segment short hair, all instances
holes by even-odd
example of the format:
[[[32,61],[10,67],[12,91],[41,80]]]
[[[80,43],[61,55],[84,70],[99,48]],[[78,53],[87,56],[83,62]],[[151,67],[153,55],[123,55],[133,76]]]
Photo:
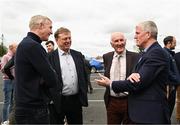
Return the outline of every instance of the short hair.
[[[152,21],[145,21],[141,23],[140,22],[140,26],[142,26],[143,30],[146,31],[150,32],[151,33],[151,37],[157,40],[158,30],[157,25]]]
[[[36,29],[39,28],[40,24],[42,24],[43,22],[43,24],[47,21],[53,22],[46,16],[38,15],[34,15],[36,16],[31,17],[29,24],[29,27],[32,31],[32,29]]]
[[[16,42],[12,42],[9,46],[9,50],[12,50],[13,48],[17,47],[17,43]]]
[[[46,42],[45,45],[48,45],[50,42],[54,47],[54,42],[50,40]]]
[[[168,42],[172,43],[173,39],[173,36],[168,36],[166,37],[165,37],[163,41],[165,46],[166,44],[167,46]]]
[[[71,33],[72,32],[68,29],[63,27],[60,27],[59,30],[58,28],[54,34],[55,39],[57,39],[59,34],[67,33]]]

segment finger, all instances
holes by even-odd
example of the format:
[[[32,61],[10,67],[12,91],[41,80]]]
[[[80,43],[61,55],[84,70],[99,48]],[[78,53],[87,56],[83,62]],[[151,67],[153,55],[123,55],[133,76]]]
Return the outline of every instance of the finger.
[[[100,77],[105,79],[105,76],[99,73],[98,74]]]
[[[130,82],[134,83],[134,80],[130,78],[127,80],[130,80]]]

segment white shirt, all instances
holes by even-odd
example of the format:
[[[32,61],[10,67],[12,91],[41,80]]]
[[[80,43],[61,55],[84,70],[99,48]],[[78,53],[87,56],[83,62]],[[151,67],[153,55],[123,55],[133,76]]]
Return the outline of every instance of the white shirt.
[[[110,72],[110,78],[112,81],[125,80],[126,78],[126,50],[120,55],[118,55],[115,51],[114,53],[111,67]],[[116,66],[114,65],[118,64],[116,62],[118,57],[120,56],[119,67],[120,65],[119,69],[120,68],[119,78],[115,78],[116,69],[115,70]],[[110,95],[113,96],[117,97],[122,96],[126,96],[127,94],[127,92],[123,93],[115,93],[110,86]]]
[[[73,95],[78,93],[78,82],[77,73],[74,61],[70,53],[71,52],[66,53],[60,49],[58,47],[58,51],[60,62],[61,71],[62,75],[63,87],[62,94],[65,95]]]

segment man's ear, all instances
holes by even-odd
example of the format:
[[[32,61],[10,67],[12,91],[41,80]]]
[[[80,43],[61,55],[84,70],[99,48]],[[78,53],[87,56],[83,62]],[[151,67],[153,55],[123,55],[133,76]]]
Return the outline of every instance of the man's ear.
[[[43,29],[44,25],[45,24],[41,23],[40,22],[39,29]]]

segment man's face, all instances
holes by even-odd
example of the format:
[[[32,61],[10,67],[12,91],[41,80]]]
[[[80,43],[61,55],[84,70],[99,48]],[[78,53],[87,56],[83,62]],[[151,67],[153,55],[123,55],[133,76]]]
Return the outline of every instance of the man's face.
[[[149,37],[149,33],[145,31],[144,32],[141,26],[136,26],[136,29],[134,39],[136,40],[136,44],[138,47],[145,48],[146,47],[146,43],[147,43]]]
[[[56,40],[58,47],[64,51],[67,52],[69,51],[71,44],[71,33],[61,33],[63,34],[59,34],[57,39]]]
[[[18,44],[14,44],[11,51],[12,51],[13,55],[14,54],[16,53],[17,45]]]
[[[120,54],[125,50],[126,40],[124,37],[124,35],[117,33],[118,34],[113,34],[111,40],[111,44],[112,46],[118,54]]]
[[[40,37],[42,41],[48,41],[49,36],[52,34],[52,22],[48,20],[44,23],[40,24],[41,25],[40,28],[40,32],[41,36]]]
[[[173,38],[173,42],[172,40],[170,47],[171,50],[175,49],[176,44],[176,40],[174,36]]]
[[[48,52],[52,52],[54,49],[54,47],[52,43],[50,43],[46,45],[47,50]]]

